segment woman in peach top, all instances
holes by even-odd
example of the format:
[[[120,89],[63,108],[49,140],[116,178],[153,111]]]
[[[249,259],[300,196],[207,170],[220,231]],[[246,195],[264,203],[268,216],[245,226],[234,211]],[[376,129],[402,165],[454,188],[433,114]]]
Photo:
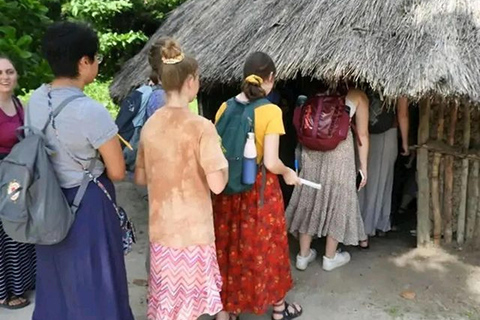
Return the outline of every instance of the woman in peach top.
[[[226,185],[228,164],[221,149],[219,137],[213,123],[189,111],[188,105],[197,95],[199,88],[198,64],[195,59],[184,55],[176,42],[168,38],[155,61],[160,65],[162,84],[167,96],[167,103],[150,117],[142,131],[136,166],[135,179],[137,184],[148,186],[149,200],[150,266],[148,318],[152,320],[195,320],[203,314],[213,315],[222,310],[220,295],[222,283],[216,256],[211,192],[220,193]]]

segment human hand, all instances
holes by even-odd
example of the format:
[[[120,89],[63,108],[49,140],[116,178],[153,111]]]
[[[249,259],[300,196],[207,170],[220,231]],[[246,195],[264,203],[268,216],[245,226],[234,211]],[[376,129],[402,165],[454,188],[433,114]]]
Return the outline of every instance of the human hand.
[[[367,170],[363,169],[361,170],[363,179],[362,180],[359,186],[358,192],[359,191],[366,186],[367,182]]]
[[[410,151],[409,148],[408,143],[402,143],[402,147],[403,151],[401,154],[403,156],[408,156],[410,155]]]
[[[297,173],[293,170],[289,168],[287,168],[286,172],[282,175],[284,180],[287,185],[298,185],[300,184],[300,180],[298,177]]]

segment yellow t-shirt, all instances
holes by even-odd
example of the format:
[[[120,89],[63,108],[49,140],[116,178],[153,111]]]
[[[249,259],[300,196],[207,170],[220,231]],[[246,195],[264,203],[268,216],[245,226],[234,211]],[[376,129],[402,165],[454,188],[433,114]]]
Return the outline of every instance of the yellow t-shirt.
[[[264,139],[266,135],[271,134],[285,135],[285,130],[283,122],[282,111],[277,105],[271,104],[266,104],[255,109],[255,120],[254,128],[256,144],[257,154],[257,162],[259,163],[263,160],[264,148]],[[221,105],[221,106],[217,112],[215,119],[215,122],[219,122],[218,121],[224,112],[227,106],[226,102]]]

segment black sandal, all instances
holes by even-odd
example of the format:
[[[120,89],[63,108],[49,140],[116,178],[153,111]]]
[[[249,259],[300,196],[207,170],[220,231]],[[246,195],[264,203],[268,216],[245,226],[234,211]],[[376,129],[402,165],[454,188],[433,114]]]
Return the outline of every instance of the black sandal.
[[[282,304],[274,304],[273,314],[279,315],[283,315],[281,319],[275,319],[273,315],[272,316],[272,320],[291,320],[297,318],[301,316],[303,312],[303,309],[300,305],[300,311],[295,304],[290,304],[285,301],[283,303],[284,307],[284,311],[277,311],[274,309],[282,306]],[[292,312],[290,311],[290,307],[295,311]]]
[[[19,296],[20,297],[15,296],[11,296],[7,298],[6,298],[4,302],[2,303],[0,303],[0,308],[4,308],[10,310],[16,310],[21,309],[28,306],[30,303],[31,302],[27,299],[23,297]],[[20,302],[19,304],[11,304],[16,300]],[[21,302],[23,298],[23,300],[25,301]]]

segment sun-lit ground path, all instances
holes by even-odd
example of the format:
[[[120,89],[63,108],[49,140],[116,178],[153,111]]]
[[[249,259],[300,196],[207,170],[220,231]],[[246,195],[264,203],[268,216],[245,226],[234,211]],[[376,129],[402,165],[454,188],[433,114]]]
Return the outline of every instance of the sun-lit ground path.
[[[352,254],[352,262],[343,268],[327,273],[321,269],[320,259],[305,272],[293,271],[296,285],[289,298],[301,303],[305,311],[301,319],[311,320],[322,319],[342,320],[425,319],[455,319],[480,320],[480,253],[455,250],[448,251],[440,249],[412,249],[415,240],[408,235],[396,234],[383,239],[373,239],[370,250],[366,252],[353,248],[347,248]],[[135,221],[137,229],[138,241],[134,252],[127,256],[127,265],[132,309],[137,320],[146,320],[146,286],[145,257],[147,245],[146,230],[147,217],[146,204],[141,191],[128,182],[118,184],[118,199]],[[19,311],[7,311],[0,308],[0,320],[30,320],[33,306]],[[263,320],[270,319],[270,315],[259,317],[247,315],[240,318],[244,320]],[[292,262],[297,251],[297,243],[292,238],[291,245]],[[314,244],[323,253],[323,243],[319,241]],[[401,297],[402,293],[408,295],[412,300]]]

